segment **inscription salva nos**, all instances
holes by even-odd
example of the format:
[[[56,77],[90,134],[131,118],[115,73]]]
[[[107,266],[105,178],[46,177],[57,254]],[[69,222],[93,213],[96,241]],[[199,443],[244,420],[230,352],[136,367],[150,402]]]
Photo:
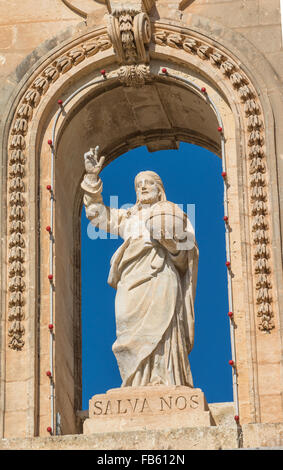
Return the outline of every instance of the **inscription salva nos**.
[[[151,398],[151,397],[128,398],[118,399],[107,399],[109,400],[98,399],[93,401],[93,408],[92,413],[94,416],[105,415],[138,414],[149,412],[161,412],[166,411],[167,413],[171,411],[174,412],[196,409],[199,407],[199,397],[196,393],[195,395],[185,396],[186,395],[169,396],[163,397],[163,396]]]

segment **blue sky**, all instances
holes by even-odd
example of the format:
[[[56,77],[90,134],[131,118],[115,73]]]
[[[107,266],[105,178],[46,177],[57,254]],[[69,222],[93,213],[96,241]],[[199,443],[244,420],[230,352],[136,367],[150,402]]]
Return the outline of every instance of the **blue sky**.
[[[163,181],[168,200],[184,206],[191,204],[195,204],[195,231],[200,253],[195,307],[196,323],[194,348],[189,357],[195,386],[202,389],[209,403],[232,401],[232,373],[228,362],[231,357],[230,336],[228,312],[227,276],[225,244],[223,192],[222,167],[220,158],[205,149],[189,144],[181,143],[179,149],[149,153],[145,147],[139,147],[121,156],[105,168],[102,172],[104,203],[109,205],[111,196],[118,196],[119,206],[129,203],[135,203],[134,178],[139,171],[152,170],[158,173]],[[83,368],[83,409],[88,409],[88,401],[94,394],[104,393],[111,388],[121,387],[121,379],[112,346],[115,340],[115,290],[107,284],[111,256],[122,243],[122,239],[91,239],[88,235],[88,221],[83,207],[81,228],[82,238],[82,346]]]

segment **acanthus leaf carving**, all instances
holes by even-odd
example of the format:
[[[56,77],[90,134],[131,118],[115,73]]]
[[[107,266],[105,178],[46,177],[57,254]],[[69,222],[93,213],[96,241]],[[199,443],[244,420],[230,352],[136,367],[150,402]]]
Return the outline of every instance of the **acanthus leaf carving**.
[[[9,260],[10,262],[17,261],[23,262],[25,257],[25,254],[23,249],[17,246],[11,249],[9,253]]]
[[[230,76],[233,72],[235,69],[235,65],[231,62],[228,60],[227,60],[221,64],[220,69],[224,74],[225,75]]]
[[[41,97],[40,93],[36,90],[32,89],[29,89],[24,98],[24,103],[26,103],[30,105],[33,108],[37,107],[38,103],[39,104]]]
[[[11,338],[11,339],[9,343],[9,347],[16,350],[20,350],[22,349],[24,345],[24,341],[22,337],[25,331],[24,327],[21,322],[22,321],[16,320],[14,320],[11,327],[8,330],[8,334]]]
[[[201,58],[205,60],[208,60],[210,57],[210,53],[212,52],[212,48],[209,46],[205,45],[202,45],[197,48],[197,55]]]
[[[23,265],[22,263],[18,261],[15,261],[10,265],[9,270],[9,277],[19,276],[23,276],[24,274],[24,270]]]
[[[81,48],[74,49],[71,51],[70,51],[68,55],[69,55],[71,59],[73,64],[76,65],[77,65],[82,62],[85,58],[85,51],[84,49],[80,47]]]
[[[18,233],[16,232],[12,234],[9,239],[9,247],[11,248],[15,246],[20,246],[22,249],[25,245],[24,239],[21,233]]]
[[[12,130],[12,134],[20,134],[24,136],[27,132],[28,126],[27,120],[23,118],[17,118],[14,123]]]
[[[15,178],[11,179],[9,186],[9,191],[11,192],[15,191],[24,192],[25,188],[24,182],[23,181],[21,177],[13,177]]]
[[[249,166],[250,174],[259,173],[265,173],[266,169],[266,168],[265,164],[261,158],[253,158],[250,162],[250,168]]]
[[[266,192],[262,186],[253,186],[251,190],[251,200],[253,201],[259,199],[257,200],[261,200],[266,201],[267,197],[267,193]]]
[[[22,222],[18,220],[12,220],[9,229],[10,234],[11,233],[16,233],[14,232],[24,233],[24,226],[23,222]]]
[[[19,206],[23,206],[25,203],[24,197],[22,193],[20,192],[12,192],[10,195],[9,201],[11,206],[17,205]]]
[[[268,274],[260,274],[257,279],[256,288],[259,289],[262,287],[265,287],[269,289],[273,286],[272,285],[267,275]]]
[[[209,57],[212,64],[218,67],[222,64],[221,63],[225,60],[225,58],[221,53],[217,52],[212,52]]]
[[[266,185],[266,181],[263,173],[259,172],[256,172],[252,174],[250,180],[250,184],[251,188],[255,186],[258,186],[263,187]]]
[[[250,115],[248,119],[248,130],[251,131],[255,129],[262,129],[263,125],[262,121],[258,115]]]
[[[258,104],[254,99],[250,99],[245,102],[244,109],[247,116],[254,115],[254,114],[256,115],[260,114],[260,109]]]
[[[13,292],[14,291],[18,291],[22,292],[25,288],[25,282],[24,282],[22,277],[20,276],[14,276],[10,282],[9,283],[9,290]]]
[[[22,150],[17,149],[12,151],[10,156],[9,165],[14,165],[12,164],[19,163],[24,164],[26,160],[25,157],[25,156]]]
[[[260,244],[258,244],[256,248],[254,253],[254,257],[255,259],[264,258],[268,259],[269,257],[269,252],[266,244],[262,243]]]
[[[33,109],[30,105],[23,103],[22,106],[21,104],[17,110],[16,116],[20,118],[25,118],[23,119],[29,120],[32,118],[33,110]]]
[[[85,52],[86,57],[94,56],[97,52],[105,50],[111,47],[111,43],[108,36],[107,35],[103,35],[93,39],[82,45],[82,47]]]
[[[255,264],[255,272],[258,274],[269,274],[270,272],[270,268],[268,263],[266,259],[264,258],[258,258]]]
[[[118,72],[118,78],[125,86],[129,86],[138,87],[143,85],[151,78],[150,73],[149,66],[142,64],[136,65],[129,65],[121,66]]]
[[[21,220],[21,221],[25,220],[25,213],[22,207],[23,206],[14,206],[14,204],[11,208],[9,218],[11,220]]]
[[[250,148],[249,153],[249,158],[255,158],[253,157],[263,158],[265,157],[265,153],[261,145],[254,145]]]
[[[268,225],[266,220],[264,216],[256,214],[256,215],[253,219],[252,223],[252,227],[253,231],[257,230],[258,229],[266,230],[268,229]]]
[[[185,51],[190,53],[195,54],[197,53],[197,49],[199,44],[195,39],[189,38],[185,38],[183,42],[183,47]]]
[[[56,58],[55,64],[56,68],[63,74],[70,70],[72,67],[72,62],[70,57],[66,55],[61,57],[60,56],[57,60]]]
[[[24,150],[26,145],[26,143],[24,137],[20,134],[14,134],[11,140],[10,148],[13,149],[19,149]]]
[[[181,35],[176,33],[170,33],[172,34],[168,34],[167,39],[168,46],[178,49],[182,47],[183,40]]]
[[[34,82],[32,86],[41,94],[45,94],[48,89],[49,85],[48,79],[42,76],[39,76]]]
[[[264,138],[260,131],[258,130],[254,130],[250,133],[248,141],[248,145],[252,146],[254,145],[258,145],[262,146],[264,142]]]
[[[49,81],[54,82],[59,78],[60,74],[59,70],[53,65],[49,65],[45,70],[44,69],[43,76],[47,77]]]
[[[8,317],[9,321],[15,321],[13,320],[22,321],[24,318],[24,312],[21,306],[15,306],[10,309],[9,308]]]
[[[23,177],[25,173],[25,169],[24,165],[23,165],[19,163],[15,163],[10,167],[9,172],[10,177],[14,178],[15,177]]]
[[[25,303],[23,294],[21,293],[23,292],[15,292],[11,294],[9,300],[9,307],[22,307],[24,304]]]

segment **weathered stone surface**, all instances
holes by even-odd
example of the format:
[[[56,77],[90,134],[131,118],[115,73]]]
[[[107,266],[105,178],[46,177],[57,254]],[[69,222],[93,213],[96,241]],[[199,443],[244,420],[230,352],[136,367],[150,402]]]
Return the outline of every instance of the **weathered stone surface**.
[[[208,450],[229,449],[237,448],[237,432],[235,427],[208,427],[192,427],[170,430],[172,429],[166,429],[158,431],[146,430],[123,432],[96,433],[89,435],[62,436],[46,438],[21,439],[3,439],[0,443],[0,450],[9,449],[60,450],[86,450],[90,449],[97,450],[140,450],[144,449],[169,450],[197,450],[204,449]]]
[[[191,427],[184,427],[177,429],[166,429],[158,431],[148,430],[121,432],[96,433],[89,435],[72,435],[48,437],[41,437],[17,439],[4,439],[0,440],[0,450],[145,450],[217,450],[250,449],[260,448],[263,449],[283,449],[283,424],[268,424],[244,425],[242,429],[242,436],[241,440],[238,439],[241,429],[237,430],[236,424],[230,425]]]

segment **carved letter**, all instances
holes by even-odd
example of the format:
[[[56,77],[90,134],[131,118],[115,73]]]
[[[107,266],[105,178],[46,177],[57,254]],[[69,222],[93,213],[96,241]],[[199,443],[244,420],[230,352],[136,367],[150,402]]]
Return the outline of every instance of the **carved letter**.
[[[129,404],[130,402],[131,409],[134,413],[135,412],[138,401],[138,398],[135,399],[134,407],[131,401],[131,399],[128,399]]]
[[[94,410],[95,408],[99,410],[99,412],[95,412],[95,409],[93,413],[93,414],[98,415],[102,414],[102,407],[97,406],[99,405],[97,404],[100,404],[102,406],[102,402],[100,401],[98,401],[94,402]]]
[[[179,410],[183,410],[185,409],[187,405],[187,401],[185,397],[184,396],[180,396],[178,397],[177,397],[175,401],[175,405]],[[183,404],[185,405],[183,406],[178,405],[179,401],[183,399],[184,400]]]
[[[117,400],[118,404],[118,408],[117,413],[119,414],[123,414],[127,413],[127,407],[125,410],[121,411],[120,406],[122,400],[119,399]]]
[[[112,414],[112,411],[111,402],[112,401],[108,400],[106,406],[104,414],[105,415],[109,413],[110,414]]]
[[[151,409],[148,403],[146,397],[143,402],[142,407],[140,412],[142,413],[143,412],[145,407],[148,408],[149,411],[151,411]]]
[[[190,407],[193,408],[197,408],[199,406],[198,395],[192,395],[190,399]]]
[[[163,406],[163,401],[170,410],[172,407],[172,396],[167,397],[169,398],[169,403],[164,399],[166,398],[160,397],[161,403],[160,401],[161,407],[161,409],[159,410],[164,411]]]

